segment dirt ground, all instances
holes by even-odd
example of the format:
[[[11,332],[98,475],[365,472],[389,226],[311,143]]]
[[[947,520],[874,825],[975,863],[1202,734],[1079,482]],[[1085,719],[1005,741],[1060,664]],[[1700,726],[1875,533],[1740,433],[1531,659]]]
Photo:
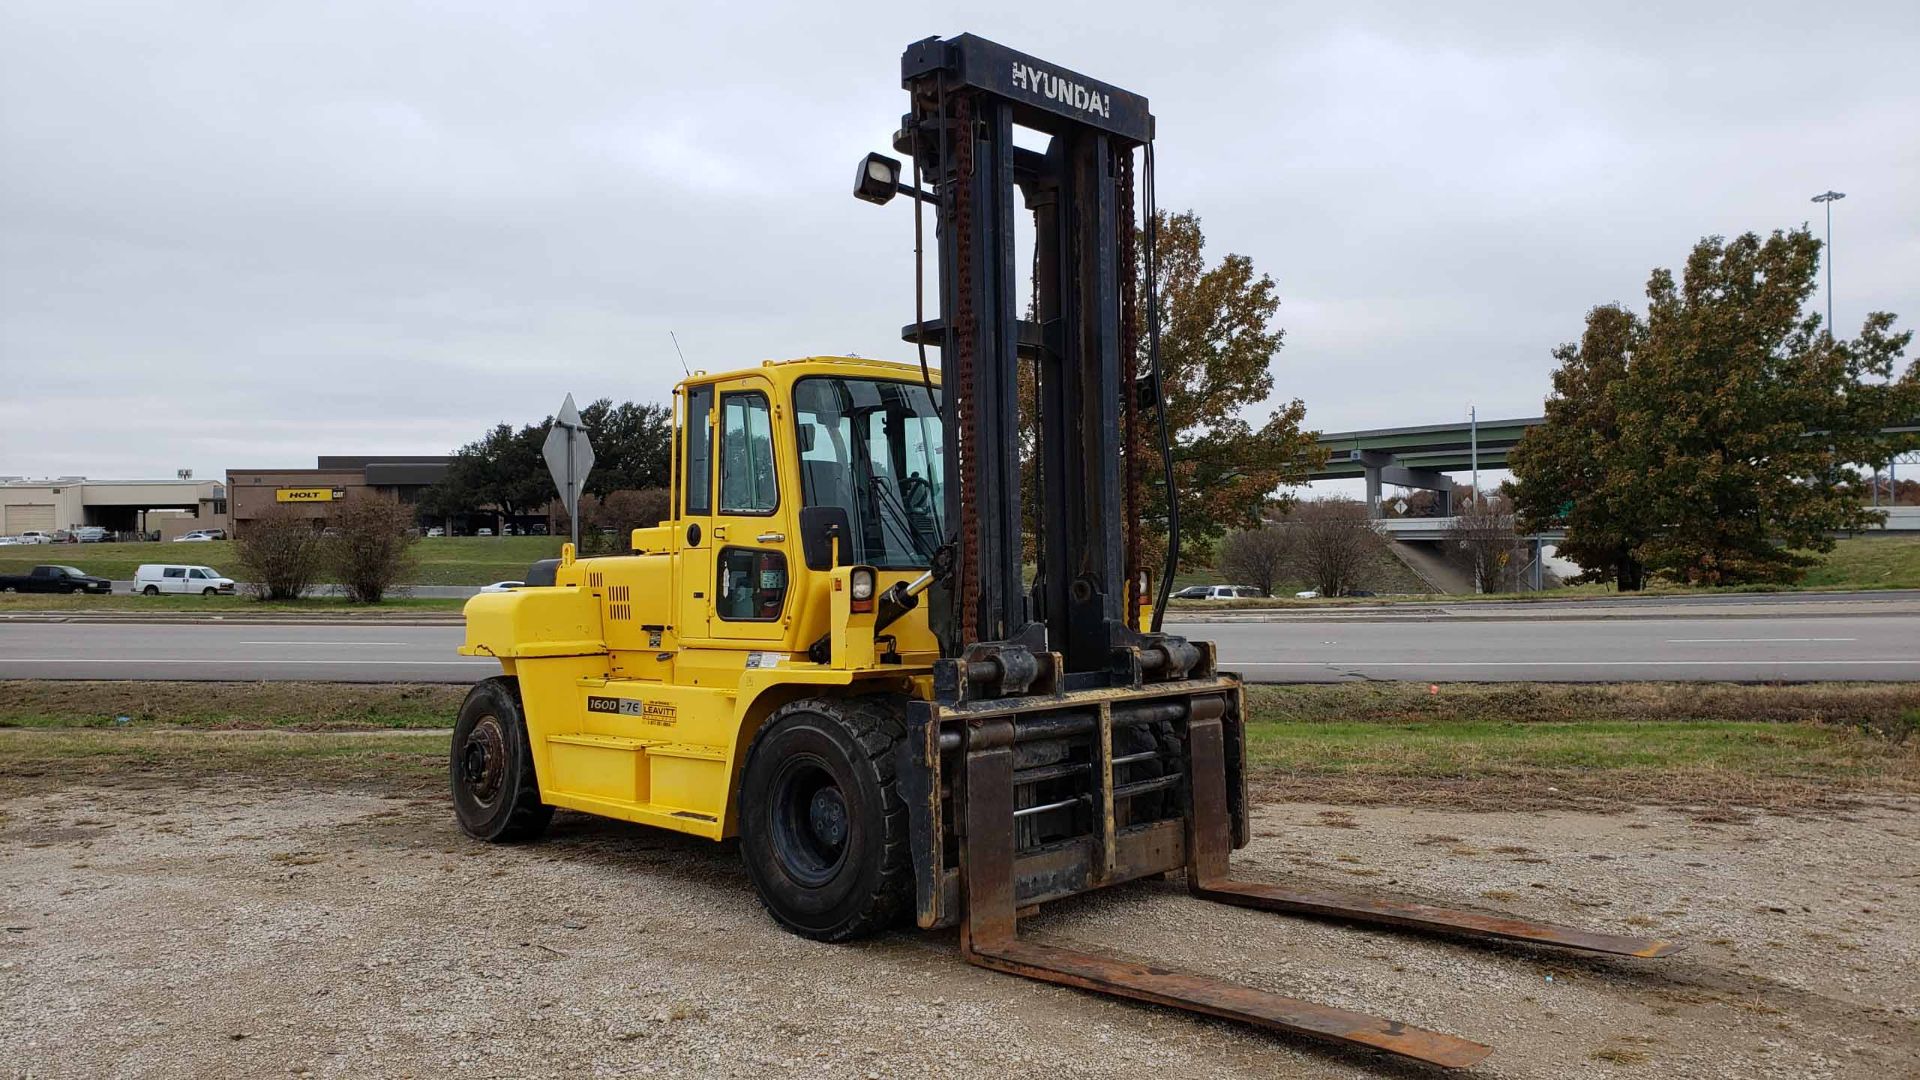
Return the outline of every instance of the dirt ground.
[[[896,933],[858,946],[817,945],[780,932],[760,910],[733,849],[562,812],[544,844],[494,848],[464,839],[441,798],[368,789],[288,790],[217,778],[196,785],[89,786],[15,794],[0,814],[0,1074],[18,1077],[618,1077],[647,1075],[877,1077],[1344,1077],[1440,1075],[1390,1061],[971,968],[958,959],[953,934]],[[1022,931],[1060,944],[1106,949],[1466,1036],[1497,1047],[1476,1076],[1885,1077],[1920,1076],[1920,800],[1889,795],[1840,813],[1793,817],[1644,808],[1627,814],[1454,812],[1422,808],[1267,805],[1237,866],[1245,877],[1367,889],[1689,942],[1688,952],[1664,961],[1600,959],[1520,946],[1486,947],[1203,904],[1170,883],[1144,883],[1052,906]]]

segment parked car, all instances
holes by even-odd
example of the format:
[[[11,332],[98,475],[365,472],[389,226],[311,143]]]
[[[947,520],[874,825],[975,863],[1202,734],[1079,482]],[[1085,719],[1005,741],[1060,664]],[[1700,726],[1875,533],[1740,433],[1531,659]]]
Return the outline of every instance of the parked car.
[[[149,596],[168,594],[232,595],[236,589],[236,583],[210,567],[186,564],[143,564],[136,569],[134,592]]]
[[[439,538],[445,536],[445,528],[436,526],[428,529],[425,535],[430,538]]]
[[[58,565],[34,566],[26,575],[0,575],[0,592],[41,593],[73,593],[106,594],[111,592],[111,583],[108,579],[92,576],[72,566]]]
[[[481,537],[490,537],[494,535],[491,528],[482,527],[477,530],[475,535]]]
[[[498,581],[482,587],[480,591],[484,593],[496,593],[512,591],[526,586],[525,581]]]
[[[74,529],[75,542],[88,543],[108,542],[111,538],[111,534],[103,527],[89,527]]]
[[[78,543],[78,538],[72,531],[64,529],[56,529],[51,535],[50,542],[58,544],[69,543]]]
[[[1204,585],[1185,588],[1174,594],[1174,598],[1194,600],[1219,600],[1249,598],[1258,598],[1262,595],[1259,589],[1250,586],[1228,585]]]
[[[11,536],[0,536],[0,546],[16,546],[22,544],[18,537]]]
[[[1309,589],[1296,592],[1295,597],[1298,599],[1315,599],[1320,597],[1319,590]]]
[[[34,530],[27,530],[19,534],[16,539],[22,544],[44,544],[52,542],[52,536],[44,531]]]
[[[207,542],[225,539],[224,530],[215,529],[196,530],[175,538],[174,542]]]

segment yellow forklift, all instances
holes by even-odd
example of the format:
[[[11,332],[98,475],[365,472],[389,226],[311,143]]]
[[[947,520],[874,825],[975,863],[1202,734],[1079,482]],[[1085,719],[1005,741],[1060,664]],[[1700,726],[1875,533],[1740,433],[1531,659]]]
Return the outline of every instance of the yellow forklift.
[[[821,356],[687,379],[675,389],[671,518],[632,533],[628,554],[539,563],[527,588],[470,600],[462,655],[496,657],[503,672],[475,686],[460,711],[451,749],[451,788],[460,826],[487,842],[533,840],[559,807],[738,843],[767,912],[793,933],[846,942],[914,920],[922,928],[958,926],[965,959],[985,967],[1457,1067],[1477,1063],[1490,1048],[1464,1039],[1207,977],[1021,940],[1016,921],[1049,902],[1144,877],[1179,874],[1199,899],[1313,916],[1653,958],[1678,946],[1390,900],[1234,880],[1227,855],[1249,839],[1240,681],[1217,668],[1214,647],[1160,630],[1180,541],[1152,295],[1136,296],[1137,260],[1154,267],[1152,119],[1145,98],[971,35],[912,43],[901,62],[910,104],[894,145],[912,164],[874,153],[858,166],[855,195],[878,204],[903,194],[913,200],[917,254],[925,215],[936,220],[939,314],[904,328],[918,365]],[[1152,592],[1142,544],[1148,484],[1166,491],[1168,551]],[[1032,320],[1017,318],[1016,194],[1034,222]],[[1029,436],[1037,499],[1034,578],[1023,577],[1021,434]],[[1037,387],[1032,415],[1020,415],[1021,366]],[[1016,125],[1047,137],[1044,152],[1015,145]]]

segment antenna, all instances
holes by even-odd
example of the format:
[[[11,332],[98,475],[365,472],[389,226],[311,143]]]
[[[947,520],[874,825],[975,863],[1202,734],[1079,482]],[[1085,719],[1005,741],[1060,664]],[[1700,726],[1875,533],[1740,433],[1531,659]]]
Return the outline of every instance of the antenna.
[[[677,341],[677,337],[674,332],[670,330],[670,338],[672,341],[683,367],[683,371],[690,379],[691,373],[685,360],[684,355],[679,346]]]

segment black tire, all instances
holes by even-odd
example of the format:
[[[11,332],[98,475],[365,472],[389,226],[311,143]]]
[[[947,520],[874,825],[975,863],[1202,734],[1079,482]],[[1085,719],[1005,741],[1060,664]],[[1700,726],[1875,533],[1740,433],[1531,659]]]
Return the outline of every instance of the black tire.
[[[71,595],[76,591],[76,587],[69,583],[61,586],[59,592],[64,595]]]
[[[475,685],[462,704],[453,734],[450,755],[450,782],[456,817],[463,831],[484,841],[505,843],[535,840],[545,832],[555,808],[541,803],[517,679],[494,676]]]
[[[203,589],[202,595],[206,597],[211,597],[216,595],[216,589],[210,587]]]
[[[147,585],[143,591],[144,595],[151,597],[159,595],[158,587],[153,585]]]
[[[904,737],[904,700],[899,698],[867,697],[850,699],[804,699],[777,710],[759,730],[748,755],[741,786],[741,849],[746,868],[768,913],[790,931],[817,940],[837,943],[869,936],[898,923],[910,908],[912,885],[906,808],[896,789],[894,749]]]

